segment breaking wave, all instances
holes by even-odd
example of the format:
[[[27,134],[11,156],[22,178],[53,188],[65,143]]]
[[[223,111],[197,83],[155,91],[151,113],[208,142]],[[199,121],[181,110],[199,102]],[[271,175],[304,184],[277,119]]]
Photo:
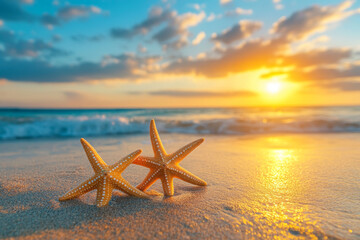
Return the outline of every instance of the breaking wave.
[[[360,132],[360,121],[355,121],[333,120],[318,118],[307,119],[299,118],[262,118],[256,119],[241,117],[203,119],[201,118],[193,120],[185,119],[179,120],[177,119],[160,118],[156,118],[159,131],[171,133],[202,134],[229,134],[233,135],[252,134],[275,133],[320,133],[343,132]],[[147,133],[150,118],[138,117],[125,117],[102,115],[88,116],[85,115],[81,116],[54,116],[50,118],[36,118],[32,117],[24,118],[11,118],[10,120],[3,117],[0,120],[0,139],[47,138],[76,137],[114,135]]]

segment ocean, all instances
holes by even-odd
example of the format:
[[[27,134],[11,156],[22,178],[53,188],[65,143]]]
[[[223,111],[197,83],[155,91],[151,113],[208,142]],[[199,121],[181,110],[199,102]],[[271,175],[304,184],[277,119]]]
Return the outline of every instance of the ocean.
[[[147,133],[150,119],[155,119],[159,130],[165,133],[209,134],[235,135],[277,133],[307,133],[360,132],[360,106],[339,107],[257,107],[235,108],[190,108],[168,109],[92,109],[88,110],[78,109],[0,109],[0,140],[36,138],[52,138],[75,137],[100,136]]]

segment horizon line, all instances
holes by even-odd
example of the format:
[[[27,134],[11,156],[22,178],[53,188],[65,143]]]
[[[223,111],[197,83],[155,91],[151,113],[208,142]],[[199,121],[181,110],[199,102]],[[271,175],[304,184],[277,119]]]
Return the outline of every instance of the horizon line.
[[[51,108],[45,107],[0,107],[0,111],[5,110],[66,110],[121,110],[134,110],[157,109],[210,109],[243,108],[285,108],[289,107],[300,108],[309,108],[332,107],[360,107],[360,105],[264,105],[258,106],[260,105],[256,105],[252,106],[219,106],[213,107],[209,106],[205,107],[128,107],[106,108],[108,107],[100,108],[59,108],[55,107]]]

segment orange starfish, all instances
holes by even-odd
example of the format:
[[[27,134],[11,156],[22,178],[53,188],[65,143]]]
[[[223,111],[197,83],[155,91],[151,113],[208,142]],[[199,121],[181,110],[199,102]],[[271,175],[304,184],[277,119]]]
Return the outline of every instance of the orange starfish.
[[[197,140],[183,147],[177,151],[171,154],[167,154],[163,146],[156,127],[154,120],[151,120],[150,127],[150,136],[153,149],[155,156],[153,157],[147,157],[141,156],[136,159],[132,163],[146,167],[150,169],[150,171],[142,183],[137,186],[137,188],[143,191],[149,188],[157,179],[161,180],[164,192],[165,195],[170,196],[174,194],[173,179],[175,177],[196,185],[203,186],[207,185],[207,183],[201,179],[179,166],[179,162],[184,159],[184,158],[205,140],[202,138]]]
[[[97,189],[96,205],[100,207],[104,206],[108,204],[111,198],[113,189],[117,189],[122,191],[130,195],[139,197],[148,198],[148,195],[132,186],[126,180],[122,178],[121,174],[125,169],[129,165],[133,162],[133,160],[141,154],[142,150],[138,150],[130,154],[111,166],[108,166],[102,159],[96,151],[86,140],[82,138],[81,142],[89,160],[94,171],[95,171],[95,175],[79,185],[79,186],[70,191],[63,196],[58,199],[61,201],[63,201],[75,198],[86,193],[95,189]]]

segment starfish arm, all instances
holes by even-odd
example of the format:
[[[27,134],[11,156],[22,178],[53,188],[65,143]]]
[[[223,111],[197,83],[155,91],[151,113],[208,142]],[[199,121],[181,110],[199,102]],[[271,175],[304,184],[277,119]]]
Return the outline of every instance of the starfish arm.
[[[99,155],[93,147],[83,138],[81,138],[81,144],[82,144],[85,151],[92,167],[96,173],[100,172],[105,169],[107,165],[106,164]]]
[[[150,125],[150,136],[152,147],[156,158],[157,157],[161,157],[161,158],[167,155],[167,154],[163,146],[155,124],[155,122],[152,118]]]
[[[95,189],[98,183],[97,181],[98,177],[96,176],[93,177],[85,181],[79,185],[79,186],[68,192],[63,196],[59,198],[59,201],[63,201],[75,198],[86,193]]]
[[[197,140],[192,142],[193,143],[188,144],[177,151],[169,155],[167,163],[177,163],[184,159],[187,155],[188,155],[201,144],[204,140],[203,138]]]
[[[138,197],[143,198],[149,198],[149,196],[147,194],[132,186],[131,184],[121,177],[119,177],[111,176],[112,183],[116,189],[120,190],[128,194],[129,195]]]
[[[169,172],[168,170],[164,170],[164,174],[163,177],[161,177],[162,184],[164,192],[164,195],[169,196],[175,195],[174,194],[173,177]]]
[[[98,207],[102,207],[108,205],[109,201],[111,200],[113,187],[112,186],[109,181],[110,181],[109,178],[105,177],[101,178],[103,179],[100,179],[99,185],[97,189],[96,206]]]
[[[127,167],[141,154],[142,150],[137,150],[132,153],[126,156],[116,163],[111,166],[111,170],[109,171],[113,171],[119,173],[120,173],[125,170],[126,166]]]
[[[145,178],[142,183],[140,183],[137,187],[139,190],[144,191],[150,187],[160,176],[160,170],[162,169],[158,169],[156,170],[150,170],[148,174]]]
[[[138,165],[143,166],[149,168],[155,168],[160,166],[162,164],[160,164],[153,160],[153,158],[149,157],[139,156],[139,157],[135,159],[132,163]]]
[[[207,184],[205,181],[200,178],[189,172],[183,168],[179,166],[175,166],[177,167],[172,167],[168,169],[174,174],[174,176],[187,182],[193,184],[201,186],[206,186]]]

